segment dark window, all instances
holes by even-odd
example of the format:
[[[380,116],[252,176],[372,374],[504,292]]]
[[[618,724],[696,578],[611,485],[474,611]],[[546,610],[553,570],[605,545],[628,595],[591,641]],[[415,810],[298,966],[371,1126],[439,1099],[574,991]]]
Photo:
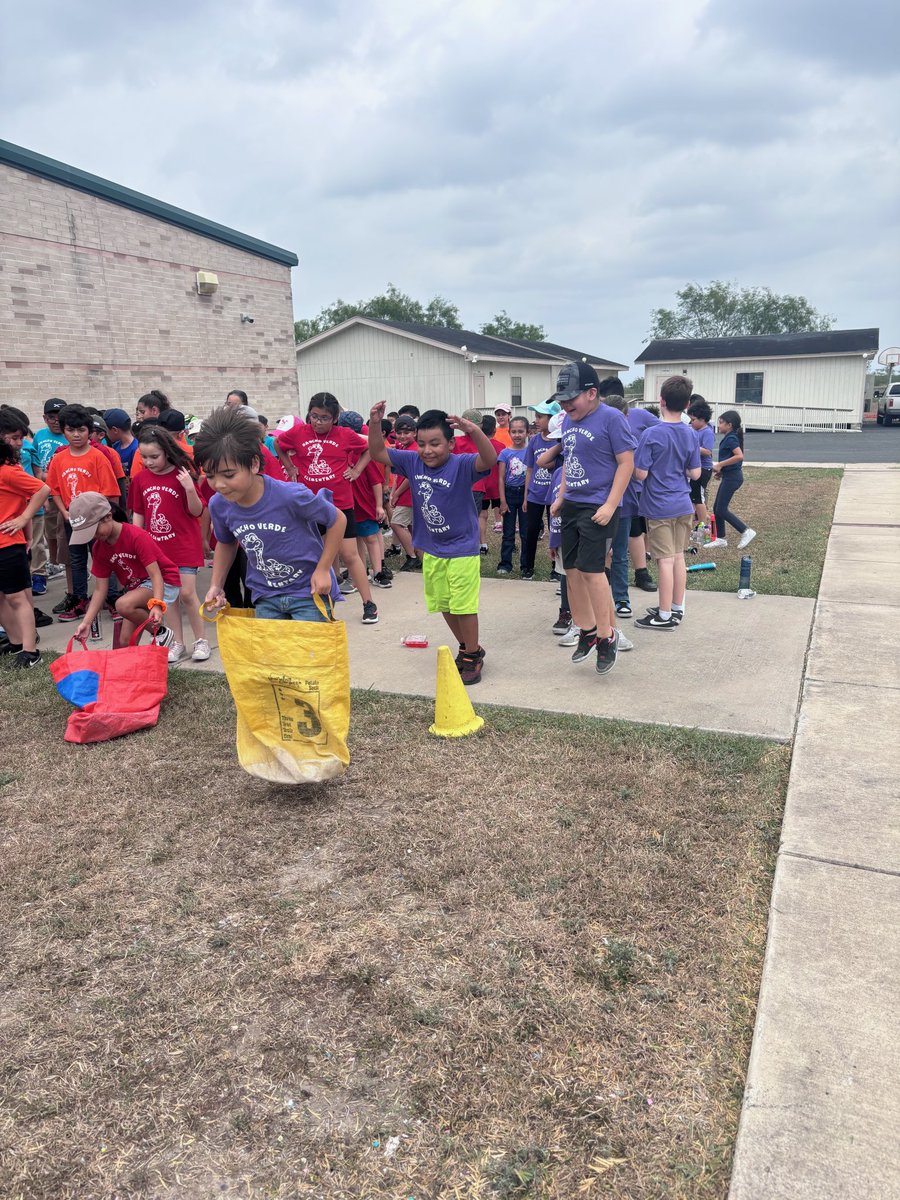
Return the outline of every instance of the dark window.
[[[735,404],[753,403],[761,404],[763,392],[763,372],[749,372],[747,373],[736,373],[735,398]]]
[[[510,402],[512,406],[521,406],[522,400],[522,377],[511,376],[510,382],[511,384],[511,395]]]

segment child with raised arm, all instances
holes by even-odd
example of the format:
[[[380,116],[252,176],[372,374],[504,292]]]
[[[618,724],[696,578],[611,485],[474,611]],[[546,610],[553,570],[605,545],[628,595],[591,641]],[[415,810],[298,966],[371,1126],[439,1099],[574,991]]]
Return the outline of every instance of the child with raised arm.
[[[195,460],[204,470],[213,494],[208,506],[216,540],[211,583],[203,604],[212,611],[220,609],[227,604],[223,585],[240,545],[247,554],[246,584],[255,603],[257,619],[291,620],[319,622],[325,620],[312,595],[330,595],[334,602],[342,597],[332,567],[346,529],[346,519],[331,501],[331,494],[326,488],[315,493],[302,484],[284,482],[262,474],[263,458],[256,423],[247,421],[238,409],[222,408],[206,419],[194,442]]]
[[[478,604],[480,588],[480,549],[478,513],[472,500],[472,483],[487,476],[498,458],[494,447],[475,422],[434,410],[424,413],[417,422],[417,450],[386,449],[380,430],[386,402],[380,401],[370,410],[368,442],[372,460],[391,466],[397,474],[407,477],[413,501],[413,542],[423,553],[423,576],[427,611],[441,614],[460,645],[456,661],[464,684],[479,683],[485,653],[479,642]],[[454,428],[473,440],[478,453],[453,453]]]

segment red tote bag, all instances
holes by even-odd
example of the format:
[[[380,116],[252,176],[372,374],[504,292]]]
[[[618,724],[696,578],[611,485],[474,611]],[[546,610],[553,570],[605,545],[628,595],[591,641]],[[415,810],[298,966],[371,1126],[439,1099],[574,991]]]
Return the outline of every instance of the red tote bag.
[[[66,741],[78,744],[102,742],[157,724],[161,702],[167,693],[168,671],[168,651],[155,642],[144,646],[137,644],[147,625],[147,621],[135,631],[128,647],[112,650],[88,650],[85,644],[76,652],[74,638],[70,639],[65,653],[49,665],[59,694],[77,708],[69,717],[64,737]]]

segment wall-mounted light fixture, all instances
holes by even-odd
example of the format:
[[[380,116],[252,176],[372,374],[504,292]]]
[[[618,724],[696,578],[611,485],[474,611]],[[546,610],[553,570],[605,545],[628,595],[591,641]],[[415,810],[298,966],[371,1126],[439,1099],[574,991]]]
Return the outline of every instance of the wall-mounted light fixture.
[[[218,288],[218,279],[215,273],[203,270],[199,270],[196,275],[196,288],[199,295],[204,296],[214,295]]]
[[[241,323],[246,324],[254,324],[254,318],[251,314],[242,312],[240,315],[240,319]]]

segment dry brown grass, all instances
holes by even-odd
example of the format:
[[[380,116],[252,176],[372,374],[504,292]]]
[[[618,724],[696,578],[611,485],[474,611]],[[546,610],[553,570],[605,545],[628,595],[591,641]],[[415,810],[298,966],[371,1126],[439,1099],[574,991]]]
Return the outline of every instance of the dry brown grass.
[[[488,709],[485,733],[454,744],[429,739],[427,704],[369,693],[354,698],[352,765],[341,783],[317,789],[279,789],[248,778],[234,762],[231,702],[220,677],[178,674],[158,729],[94,748],[70,747],[61,740],[66,711],[42,671],[23,677],[0,670],[0,806],[3,816],[2,925],[6,960],[0,994],[0,1194],[7,1198],[198,1197],[442,1198],[724,1197],[760,969],[772,864],[787,771],[787,749],[751,740]]]

